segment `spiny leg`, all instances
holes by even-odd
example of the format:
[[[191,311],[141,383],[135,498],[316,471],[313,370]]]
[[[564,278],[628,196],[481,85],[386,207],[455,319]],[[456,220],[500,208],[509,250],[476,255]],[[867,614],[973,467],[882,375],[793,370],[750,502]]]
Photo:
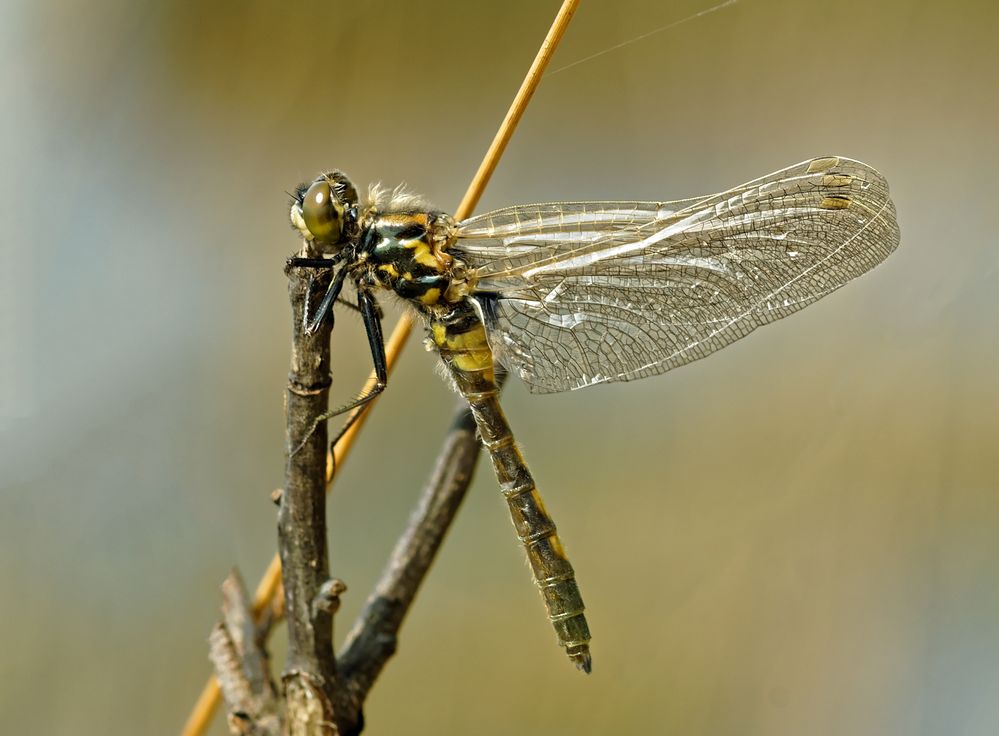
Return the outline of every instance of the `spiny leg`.
[[[286,260],[286,267],[291,268],[295,267],[302,268],[322,269],[331,268],[338,264],[343,259],[338,257],[328,258],[315,258],[291,257]]]
[[[372,400],[384,390],[387,384],[387,364],[384,340],[376,302],[370,292],[364,289],[359,289],[358,294],[359,305],[367,336],[371,353],[376,380],[375,385],[367,392],[332,412],[331,416],[336,416],[352,410],[367,403]]]
[[[376,382],[373,387],[353,400],[335,409],[325,412],[317,417],[300,445],[291,452],[292,456],[299,451],[319,423],[359,408],[373,400],[386,388],[388,375],[384,341],[381,323],[381,311],[373,295],[366,289],[356,284],[358,296],[358,309],[362,316],[371,352]],[[330,307],[336,300],[342,288],[346,267],[335,275],[317,312],[307,329],[314,331],[321,323],[323,318],[332,314]],[[332,441],[331,447],[335,445],[360,416],[360,412],[354,412]],[[291,262],[305,259],[289,259],[289,265],[298,265]]]
[[[334,275],[324,296],[311,320],[307,322],[306,332],[311,335],[316,333],[328,314],[332,321],[332,306],[337,299],[343,287],[348,268],[344,267]],[[307,298],[303,314],[303,321],[307,321],[309,302]]]
[[[376,381],[375,385],[369,390],[346,404],[324,415],[320,420],[331,418],[356,409],[368,403],[382,393],[387,386],[388,374],[384,340],[381,323],[381,312],[374,297],[368,290],[358,286],[358,307],[363,319],[371,353]],[[331,447],[335,445],[358,419],[361,413],[354,411],[331,442]]]
[[[335,275],[331,282],[316,314],[310,319],[312,296],[316,279],[314,275],[310,276],[303,312],[302,321],[308,334],[314,334],[318,329],[324,317],[330,310],[331,305],[338,299],[348,270],[343,267],[340,272]],[[315,258],[289,257],[286,262],[286,269],[295,268],[302,268],[312,270],[331,270],[342,261],[342,257],[336,256],[332,258]]]
[[[355,303],[345,298],[342,293],[337,299],[337,303],[351,310],[352,311],[363,315],[363,311],[359,303]],[[380,307],[376,302],[375,307],[378,318],[381,320],[384,316]]]
[[[362,314],[362,309],[358,304],[345,297],[341,292],[336,299],[336,304],[341,305],[358,314]],[[305,306],[303,313],[303,325],[308,325],[309,321],[311,298],[307,296]],[[311,296],[314,286],[315,278],[310,276],[309,289],[309,293]],[[379,319],[382,319],[384,315],[380,307],[376,303],[376,309]]]

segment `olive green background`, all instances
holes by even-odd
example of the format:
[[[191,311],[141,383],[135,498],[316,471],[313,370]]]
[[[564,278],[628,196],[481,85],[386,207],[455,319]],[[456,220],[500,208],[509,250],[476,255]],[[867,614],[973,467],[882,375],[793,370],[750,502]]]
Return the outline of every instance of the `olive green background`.
[[[594,674],[577,674],[558,651],[486,464],[402,632],[401,648],[369,698],[367,733],[818,735],[992,734],[999,723],[999,319],[997,23],[994,3],[742,1],[556,74],[543,82],[479,209],[537,200],[683,197],[721,190],[809,157],[833,153],[865,160],[887,174],[899,212],[903,245],[882,267],[805,311],[712,357],[660,378],[543,398],[510,384],[504,403],[577,568],[594,633]],[[446,210],[456,206],[558,6],[553,2],[159,3],[10,1],[0,8],[0,487],[0,718],[7,733],[175,734],[208,673],[205,637],[218,612],[218,585],[233,564],[254,584],[275,550],[275,514],[267,495],[281,483],[289,318],[281,265],[298,244],[287,223],[285,190],[328,166],[345,169],[359,183],[405,181]],[[330,510],[333,571],[350,586],[337,626],[342,636],[369,591],[429,471],[454,401],[416,336],[335,487]],[[557,68],[707,8],[709,2],[584,2],[553,64]],[[354,391],[370,365],[359,320],[345,313],[336,328],[334,389],[340,399]]]

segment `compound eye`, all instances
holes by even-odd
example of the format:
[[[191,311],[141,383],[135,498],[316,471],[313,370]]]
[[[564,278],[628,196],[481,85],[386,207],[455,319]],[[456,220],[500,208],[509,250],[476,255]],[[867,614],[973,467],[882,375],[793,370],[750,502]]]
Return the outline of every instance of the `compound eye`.
[[[319,243],[331,245],[338,242],[342,232],[344,208],[334,193],[329,183],[324,178],[314,182],[305,193],[302,204],[302,217],[309,231]]]

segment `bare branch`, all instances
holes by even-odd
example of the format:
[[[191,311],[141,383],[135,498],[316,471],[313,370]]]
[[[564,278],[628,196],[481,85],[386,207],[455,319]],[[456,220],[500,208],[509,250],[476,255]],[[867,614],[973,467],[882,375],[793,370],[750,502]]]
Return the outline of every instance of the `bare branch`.
[[[242,668],[251,691],[254,695],[273,694],[274,690],[269,675],[269,663],[267,654],[261,645],[259,630],[253,618],[247,593],[239,572],[234,569],[222,585],[224,624],[242,661]]]
[[[259,629],[253,618],[250,602],[241,578],[234,569],[222,585],[223,601],[223,619],[213,629],[209,638],[210,655],[228,707],[230,731],[235,734],[258,734],[262,736],[277,736],[281,730],[278,715],[279,706],[274,685],[270,678],[268,657],[263,642],[266,632]]]
[[[287,457],[284,489],[279,501],[278,536],[289,638],[288,658],[282,678],[285,688],[287,725],[291,733],[302,727],[304,733],[340,733],[335,723],[336,665],[333,652],[333,607],[322,603],[331,586],[327,542],[325,476],[327,445],[326,423],[314,421],[327,410],[330,384],[330,322],[326,321],[313,335],[307,332],[303,317],[306,302],[314,292],[322,293],[328,286],[330,273],[311,274],[290,267],[287,271],[292,312],[292,356],[286,396],[286,443]]]
[[[468,488],[480,454],[480,447],[471,413],[463,400],[458,406],[433,471],[411,516],[407,527],[397,543],[382,575],[347,637],[340,659],[342,678],[350,693],[351,705],[359,708],[386,663],[396,650],[399,628],[453,521]]]

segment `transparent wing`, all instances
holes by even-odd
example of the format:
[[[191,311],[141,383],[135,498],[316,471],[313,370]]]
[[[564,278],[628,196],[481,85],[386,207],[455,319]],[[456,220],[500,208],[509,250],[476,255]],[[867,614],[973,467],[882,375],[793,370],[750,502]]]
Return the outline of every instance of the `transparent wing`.
[[[624,381],[658,374],[710,354],[765,324],[793,313],[872,268],[897,247],[900,235],[885,179],[873,168],[848,158],[828,157],[809,160],[720,194],[674,202],[588,202],[537,204],[506,208],[460,222],[452,253],[466,265],[496,358],[525,381],[533,392],[557,392],[610,381]]]

